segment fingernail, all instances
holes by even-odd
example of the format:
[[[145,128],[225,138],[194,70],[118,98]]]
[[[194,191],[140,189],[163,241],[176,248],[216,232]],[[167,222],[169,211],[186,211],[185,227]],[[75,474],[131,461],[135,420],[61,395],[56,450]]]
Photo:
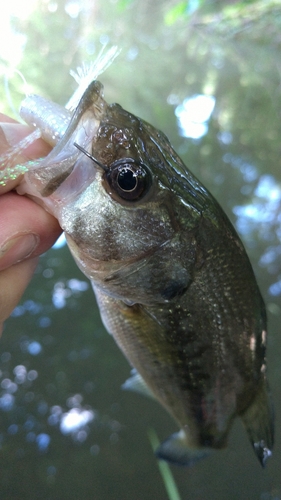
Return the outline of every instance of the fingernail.
[[[14,123],[1,123],[0,126],[3,137],[2,141],[2,143],[4,138],[9,147],[16,145],[20,141],[22,137],[26,136],[28,133],[29,129],[26,125]]]
[[[10,266],[14,264],[18,263],[27,258],[32,254],[38,245],[40,240],[39,236],[33,233],[29,233],[12,238],[5,242],[0,248],[0,269],[4,269],[6,266]]]

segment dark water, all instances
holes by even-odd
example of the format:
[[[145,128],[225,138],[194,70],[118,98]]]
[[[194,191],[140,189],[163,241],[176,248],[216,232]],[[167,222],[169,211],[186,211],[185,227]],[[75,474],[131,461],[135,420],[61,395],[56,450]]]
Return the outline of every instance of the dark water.
[[[281,193],[280,146],[281,74],[280,70],[281,28],[281,10],[275,2],[267,10],[265,2],[215,3],[202,2],[204,9],[174,20],[172,14],[165,21],[165,15],[176,2],[108,2],[104,4],[101,0],[94,5],[90,2],[44,2],[25,22],[15,19],[15,28],[27,37],[20,68],[37,92],[64,104],[75,87],[68,73],[69,67],[95,57],[102,42],[118,43],[123,52],[101,79],[104,83],[106,100],[118,102],[130,111],[146,119],[165,132],[188,166],[216,196],[242,237],[267,305],[269,323],[268,374],[276,409],[276,442],[273,457],[262,471],[241,424],[237,419],[230,434],[228,448],[190,469],[173,469],[182,499],[203,500],[273,500],[281,499],[280,380],[281,339],[280,335],[281,297]],[[21,303],[7,323],[0,344],[1,391],[0,400],[0,499],[18,499],[155,500],[168,498],[148,438],[149,429],[154,428],[161,441],[177,428],[157,403],[119,389],[130,373],[129,366],[102,325],[90,286],[76,267],[65,247],[51,250],[41,258],[36,274]],[[203,94],[206,101],[190,99]],[[0,98],[5,110],[5,92]],[[50,73],[57,78],[46,78]],[[180,117],[185,131],[180,128]]]

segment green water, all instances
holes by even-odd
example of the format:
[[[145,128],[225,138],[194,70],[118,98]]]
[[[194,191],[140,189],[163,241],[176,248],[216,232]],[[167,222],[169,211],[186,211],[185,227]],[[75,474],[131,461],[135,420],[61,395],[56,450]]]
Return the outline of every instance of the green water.
[[[280,60],[281,38],[281,8],[277,2],[189,2],[190,12],[186,13],[184,2],[153,1],[40,2],[25,20],[12,19],[14,29],[26,37],[24,49],[17,66],[36,92],[62,103],[67,101],[76,85],[69,75],[69,68],[94,58],[103,42],[116,43],[122,48],[121,55],[102,77],[107,101],[116,101],[165,132],[187,165],[218,199],[243,239],[267,305],[269,321],[268,374],[276,410],[276,442],[273,457],[262,471],[241,424],[237,419],[230,433],[228,447],[188,470],[172,467],[182,500],[281,500],[280,379],[281,340],[280,333],[281,299],[281,173],[280,165],[281,109]],[[0,498],[4,500],[62,500],[164,500],[168,498],[148,436],[148,429],[154,428],[161,441],[178,429],[157,403],[119,389],[129,375],[130,368],[101,323],[92,290],[64,247],[50,251],[41,258],[36,274],[21,303],[7,323],[0,344]],[[215,100],[215,107],[210,116],[201,116],[202,110],[198,106],[190,124],[191,111],[181,114],[184,109],[176,106],[199,94],[210,96],[203,109]],[[8,84],[16,106],[20,101],[24,85],[13,76]],[[1,111],[10,112],[3,80],[0,92]],[[180,131],[176,113],[187,120],[184,129],[198,138],[184,137]],[[0,50],[0,68],[4,71],[8,64]]]

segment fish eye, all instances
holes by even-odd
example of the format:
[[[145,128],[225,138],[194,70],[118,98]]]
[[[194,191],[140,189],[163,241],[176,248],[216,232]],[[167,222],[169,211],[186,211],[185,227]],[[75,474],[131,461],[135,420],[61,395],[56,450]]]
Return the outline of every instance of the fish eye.
[[[115,162],[114,162],[106,173],[107,180],[111,188],[123,199],[131,201],[137,200],[144,196],[150,185],[151,177],[147,168],[141,163],[131,159],[126,158]]]

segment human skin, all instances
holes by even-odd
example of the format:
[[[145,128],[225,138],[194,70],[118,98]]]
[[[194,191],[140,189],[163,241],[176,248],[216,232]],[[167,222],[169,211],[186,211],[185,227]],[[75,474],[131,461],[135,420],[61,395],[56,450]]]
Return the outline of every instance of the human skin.
[[[18,195],[14,190],[22,179],[10,180],[5,186],[0,186],[0,334],[3,329],[3,324],[19,301],[31,278],[38,262],[38,257],[52,246],[60,234],[61,229],[56,219],[48,213],[40,206],[27,197]],[[30,133],[30,129],[24,125],[19,124],[7,116],[0,113],[0,156]],[[25,162],[29,160],[44,156],[50,151],[50,147],[41,139],[36,141],[23,151],[16,161]]]

